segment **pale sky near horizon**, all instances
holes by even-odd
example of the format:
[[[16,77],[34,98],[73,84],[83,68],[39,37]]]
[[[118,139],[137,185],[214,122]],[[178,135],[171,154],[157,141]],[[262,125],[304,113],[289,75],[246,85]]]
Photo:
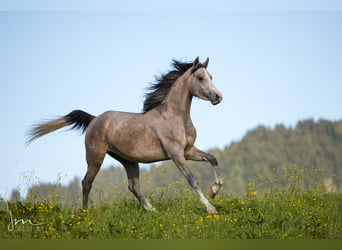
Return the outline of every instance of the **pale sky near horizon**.
[[[210,60],[208,70],[213,76],[213,82],[223,94],[223,102],[215,107],[205,101],[194,99],[192,107],[192,116],[198,135],[196,146],[204,150],[217,147],[222,148],[243,137],[246,132],[261,124],[270,127],[280,123],[292,127],[300,120],[311,118],[320,119],[341,120],[342,92],[342,8],[337,3],[338,11],[313,4],[317,9],[274,9],[264,11],[256,7],[246,10],[236,9],[232,11],[210,7],[208,12],[203,7],[192,8],[189,2],[183,10],[154,10],[154,5],[141,11],[137,9],[131,10],[125,5],[110,8],[106,11],[78,11],[74,10],[51,12],[56,6],[45,7],[36,12],[40,7],[21,8],[14,5],[17,1],[12,1],[12,5],[0,5],[0,55],[0,76],[1,90],[0,94],[1,136],[0,146],[3,173],[0,177],[0,197],[8,197],[14,187],[24,192],[29,184],[44,182],[55,182],[60,175],[64,184],[75,176],[83,177],[86,167],[83,142],[84,136],[74,131],[61,131],[47,136],[25,147],[25,134],[30,125],[36,121],[66,114],[74,109],[81,109],[96,115],[108,110],[141,112],[145,89],[154,80],[154,76],[169,71],[172,58],[191,61],[198,55],[202,61],[208,56]],[[110,165],[113,161],[106,159],[103,167]],[[219,1],[221,7],[225,1]]]

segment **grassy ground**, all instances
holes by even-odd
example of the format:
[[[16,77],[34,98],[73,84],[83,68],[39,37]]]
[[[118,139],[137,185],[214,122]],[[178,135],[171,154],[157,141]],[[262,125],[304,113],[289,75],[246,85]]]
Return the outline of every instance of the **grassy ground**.
[[[253,185],[247,184],[246,194],[242,197],[237,198],[218,196],[213,202],[220,215],[207,215],[204,209],[194,195],[174,197],[149,197],[152,202],[159,212],[145,212],[133,197],[118,199],[113,202],[107,202],[97,206],[93,206],[88,210],[82,210],[72,206],[65,205],[61,206],[56,202],[52,202],[47,199],[43,202],[8,204],[8,208],[0,212],[0,239],[29,239],[33,238],[44,239],[184,239],[244,239],[248,238],[281,239],[342,239],[342,193],[329,193],[319,190],[301,192],[290,188],[279,191],[271,191],[260,194],[253,190]]]

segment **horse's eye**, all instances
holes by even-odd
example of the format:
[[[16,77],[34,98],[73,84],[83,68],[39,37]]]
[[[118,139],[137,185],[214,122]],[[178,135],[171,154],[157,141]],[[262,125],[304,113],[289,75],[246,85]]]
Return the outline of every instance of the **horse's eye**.
[[[197,76],[197,78],[199,81],[203,81],[205,79],[201,76]]]

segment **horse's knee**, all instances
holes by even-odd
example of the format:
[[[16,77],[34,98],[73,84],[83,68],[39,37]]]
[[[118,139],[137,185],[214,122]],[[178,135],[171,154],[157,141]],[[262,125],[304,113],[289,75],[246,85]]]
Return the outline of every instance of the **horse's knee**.
[[[212,166],[217,166],[218,165],[218,161],[217,160],[213,155],[209,154],[207,154],[206,157],[209,162]]]

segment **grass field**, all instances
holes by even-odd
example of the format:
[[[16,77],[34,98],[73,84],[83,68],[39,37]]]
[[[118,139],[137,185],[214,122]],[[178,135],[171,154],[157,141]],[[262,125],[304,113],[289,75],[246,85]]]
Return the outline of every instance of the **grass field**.
[[[51,194],[42,201],[9,203],[2,203],[0,210],[0,239],[342,239],[342,192],[327,192],[323,184],[312,178],[313,182],[309,189],[303,189],[303,183],[305,171],[294,168],[286,169],[288,182],[284,188],[272,187],[259,192],[257,187],[264,186],[263,182],[246,183],[244,195],[227,194],[226,189],[211,202],[218,210],[219,215],[207,215],[205,210],[198,200],[193,191],[183,182],[175,182],[168,185],[167,192],[151,190],[147,196],[158,212],[146,212],[132,195],[119,195],[116,199],[112,198],[91,205],[89,210],[83,210],[74,205],[69,204],[57,193]],[[322,175],[320,171],[315,171],[316,175]]]
[[[259,194],[250,187],[248,192],[241,198],[224,197],[218,196],[213,203],[217,208],[220,215],[207,215],[205,211],[194,195],[182,196],[178,198],[162,197],[156,199],[149,197],[159,212],[145,212],[133,197],[118,199],[111,203],[107,203],[91,207],[88,211],[65,205],[61,206],[46,199],[46,202],[8,204],[8,208],[1,212],[0,229],[0,238],[5,239],[100,239],[252,239],[342,239],[342,195],[338,193],[326,193],[320,190],[301,192],[295,190],[285,189],[281,191]]]

